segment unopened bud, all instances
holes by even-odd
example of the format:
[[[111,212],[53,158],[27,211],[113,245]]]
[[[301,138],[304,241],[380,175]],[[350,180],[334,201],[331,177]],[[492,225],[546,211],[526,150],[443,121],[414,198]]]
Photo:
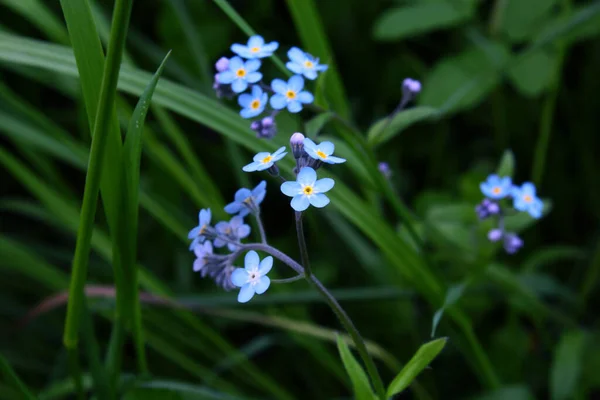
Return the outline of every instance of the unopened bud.
[[[297,132],[292,135],[290,139],[290,143],[294,157],[297,160],[303,156],[304,152],[304,147],[303,142],[305,138],[305,136],[301,133]]]
[[[229,65],[229,59],[225,58],[227,57],[222,57],[215,63],[215,67],[218,72],[222,72],[228,69]]]

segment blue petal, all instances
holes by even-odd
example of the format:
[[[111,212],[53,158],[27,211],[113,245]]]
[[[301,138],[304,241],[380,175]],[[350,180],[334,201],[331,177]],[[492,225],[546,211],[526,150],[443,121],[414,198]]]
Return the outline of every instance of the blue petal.
[[[225,212],[229,213],[230,214],[237,214],[243,207],[241,203],[237,202],[234,202],[230,203],[224,207]]]
[[[542,214],[544,206],[542,201],[538,199],[536,199],[531,205],[529,209],[529,212],[532,217],[538,219],[542,216]]]
[[[526,211],[528,207],[528,204],[521,198],[523,197],[515,197],[514,199],[513,206],[516,210],[521,211]]]
[[[230,84],[236,78],[234,73],[230,70],[226,70],[216,75],[217,81],[222,84]]]
[[[238,302],[242,303],[246,303],[247,302],[254,296],[255,292],[254,288],[251,284],[247,284],[243,286],[242,287],[238,295]]]
[[[299,92],[303,89],[304,85],[304,79],[299,75],[293,75],[288,81],[288,85],[289,89],[295,92]]]
[[[266,191],[266,181],[262,180],[251,192],[254,197],[255,197],[259,194],[264,194]]]
[[[241,239],[245,238],[250,234],[251,230],[250,226],[246,224],[245,224],[243,225],[242,225],[238,228],[236,233],[237,237]]]
[[[526,182],[521,185],[521,190],[522,194],[529,194],[533,196],[535,196],[536,192],[536,189],[534,184],[530,182]]]
[[[297,113],[301,111],[302,110],[302,106],[300,102],[295,100],[294,101],[290,101],[287,106],[288,111],[291,113]]]
[[[314,185],[317,178],[317,177],[316,173],[314,169],[310,167],[305,167],[303,168],[302,168],[297,177],[297,182],[302,185],[308,185],[312,186]]]
[[[273,109],[280,110],[284,108],[285,108],[287,102],[285,96],[281,94],[274,94],[270,99],[270,104]]]
[[[279,45],[279,43],[275,41],[269,43],[264,45],[262,48],[262,53],[272,53],[278,49]]]
[[[245,108],[240,111],[240,114],[243,118],[248,119],[252,118],[259,115],[263,110],[264,109],[260,107],[257,109]]]
[[[273,257],[271,256],[267,256],[260,262],[259,269],[259,273],[260,275],[264,275],[268,274],[271,269],[273,265]]]
[[[310,80],[314,80],[316,79],[318,74],[317,73],[314,69],[305,69],[303,72],[303,74],[306,78]]]
[[[323,141],[325,142],[321,142],[318,146],[319,150],[320,150],[328,156],[334,153],[335,147],[333,143],[328,141]]]
[[[273,165],[273,161],[271,161],[267,163],[259,163],[261,164],[257,167],[257,171],[261,171],[265,170],[269,168]]]
[[[241,58],[236,56],[237,57],[232,57],[229,62],[229,70],[233,72],[243,67],[244,66],[244,62]]]
[[[287,90],[287,83],[284,81],[280,79],[274,79],[271,83],[271,87],[275,93],[279,93],[284,94]]]
[[[231,87],[232,87],[232,90],[236,93],[240,93],[247,89],[248,84],[245,80],[241,79],[237,79],[235,80],[234,80]]]
[[[273,157],[277,157],[278,156],[283,152],[285,151],[286,147],[284,146],[282,146],[273,153],[271,154]]]
[[[245,269],[241,268],[237,268],[232,272],[231,277],[231,281],[235,286],[240,287],[244,286],[248,280],[248,273]]]
[[[258,72],[249,72],[246,76],[246,78],[247,82],[254,83],[255,83],[261,80],[262,78],[262,73]]]
[[[338,164],[346,162],[346,159],[334,156],[328,156],[326,160],[324,160],[326,163],[331,164]]]
[[[198,236],[199,233],[201,228],[199,227],[201,226],[198,226],[189,231],[188,235],[188,239],[193,239]]]
[[[249,189],[245,188],[242,188],[237,191],[236,192],[234,196],[235,201],[240,203],[242,202],[247,198],[252,195],[252,193]]]
[[[266,106],[268,99],[268,94],[263,92],[260,98],[261,105],[261,109],[264,109],[265,105]]]
[[[286,63],[286,66],[288,69],[296,74],[302,74],[304,69],[302,66],[297,63],[291,61]]]
[[[252,250],[248,252],[247,252],[245,256],[244,263],[245,261],[244,267],[246,271],[250,271],[259,267],[260,260],[258,255],[256,251]]]
[[[195,260],[193,264],[193,271],[198,272],[196,271],[200,271],[203,268],[206,263],[205,259],[199,258]]]
[[[313,190],[317,193],[323,193],[328,191],[335,186],[335,182],[333,179],[329,178],[324,178],[316,181]]]
[[[273,162],[279,161],[280,160],[285,157],[286,154],[287,156],[287,152],[283,152],[285,153],[278,154],[278,155],[273,157]]]
[[[292,198],[291,204],[292,208],[296,211],[301,212],[305,210],[309,207],[310,203],[307,197],[308,196],[302,195],[304,194],[299,194]]]
[[[198,236],[197,237],[196,236],[190,244],[189,247],[190,252],[191,251],[193,251],[195,247],[199,244],[201,240],[203,240],[204,237]]]
[[[501,179],[501,186],[503,186],[505,190],[511,187],[512,185],[512,181],[510,177],[504,177],[502,178]]]
[[[230,48],[232,52],[236,53],[237,54],[242,57],[247,58],[251,54],[247,47],[240,44],[232,44]]]
[[[260,161],[269,156],[271,154],[268,152],[258,152],[253,158],[254,161]]]
[[[314,207],[321,208],[326,206],[330,201],[328,197],[324,194],[320,193],[316,194],[309,197],[310,204],[314,206]]]
[[[218,248],[220,248],[226,245],[226,242],[218,238],[217,237],[214,241],[214,246]]]
[[[269,288],[270,284],[270,279],[266,276],[262,276],[257,283],[254,288],[256,294],[262,294]]]
[[[247,71],[248,72],[252,72],[256,71],[260,68],[261,64],[261,61],[257,59],[250,59],[252,60],[248,60],[245,64],[245,67]]]
[[[243,94],[241,94],[238,98],[238,103],[241,107],[248,108],[253,99],[253,96],[249,94],[245,93]]]
[[[313,102],[314,100],[314,96],[310,93],[306,91],[303,91],[297,94],[297,100],[301,102],[301,103],[308,104]]]
[[[251,90],[252,96],[253,98],[260,99],[260,98],[263,94],[263,92],[262,88],[258,85],[254,85],[253,87],[252,85],[252,92]]]
[[[230,223],[225,221],[219,221],[215,226],[215,228],[218,232],[223,234],[226,233],[227,229],[230,228]]]
[[[293,181],[283,182],[280,188],[281,192],[286,195],[290,197],[294,197],[302,192],[302,188],[300,184],[296,182]]]
[[[249,164],[248,164],[242,168],[243,171],[248,172],[253,172],[258,170],[258,167],[262,164],[259,162],[253,162]]]
[[[247,43],[247,47],[251,48],[253,47],[257,47],[261,48],[264,44],[264,40],[262,36],[258,35],[254,35],[250,37]]]
[[[312,140],[308,138],[304,138],[303,143],[305,149],[308,148],[312,149],[316,149],[317,146],[316,145]]]
[[[326,71],[328,69],[328,65],[318,65],[314,67],[315,69],[316,70],[321,72],[322,71]]]
[[[292,47],[288,52],[287,54],[290,60],[294,61],[300,64],[302,64],[306,59],[305,53],[300,49],[297,47]]]

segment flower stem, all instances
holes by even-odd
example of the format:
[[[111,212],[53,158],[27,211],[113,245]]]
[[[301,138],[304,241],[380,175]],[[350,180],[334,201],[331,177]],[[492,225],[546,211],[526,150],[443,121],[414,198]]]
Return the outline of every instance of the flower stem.
[[[307,279],[312,276],[312,272],[310,266],[305,238],[303,230],[302,216],[302,212],[295,212],[296,229],[302,265],[304,267],[305,273]]]
[[[306,275],[302,274],[298,274],[297,276],[289,278],[281,279],[271,279],[271,283],[278,283],[276,284],[285,283],[289,283],[304,279]]]
[[[267,240],[266,235],[262,221],[260,214],[261,213],[256,213],[255,216],[259,230],[261,239],[261,241],[263,244],[267,244]]]

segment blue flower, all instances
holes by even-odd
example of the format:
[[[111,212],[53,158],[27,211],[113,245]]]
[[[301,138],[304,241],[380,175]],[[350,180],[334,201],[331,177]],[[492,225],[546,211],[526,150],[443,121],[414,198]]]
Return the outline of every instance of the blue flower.
[[[241,288],[238,297],[238,302],[243,303],[248,302],[255,294],[262,294],[270,287],[270,279],[265,275],[271,270],[273,263],[273,258],[269,256],[260,261],[258,254],[254,251],[249,251],[245,257],[245,268],[238,268],[234,270],[231,276],[231,280],[234,285]]]
[[[334,180],[329,178],[325,178],[318,180],[315,170],[309,167],[303,167],[299,173],[295,182],[284,182],[281,186],[281,191],[286,195],[292,197],[291,204],[292,208],[299,212],[306,210],[311,205],[318,208],[324,207],[331,201],[324,193],[330,190],[335,184]]]
[[[231,84],[232,90],[236,93],[240,93],[246,90],[248,83],[256,83],[262,79],[262,74],[256,71],[261,67],[261,62],[258,60],[249,60],[245,62],[239,57],[234,57],[229,60],[228,68],[224,71],[217,74],[216,78],[219,84]]]
[[[207,241],[202,244],[198,244],[198,245],[194,247],[194,252],[197,258],[194,262],[193,267],[193,271],[197,272],[201,270],[207,263],[207,258],[213,254],[213,249],[212,245],[210,241]]]
[[[239,96],[238,100],[238,104],[244,108],[240,111],[240,115],[244,118],[252,118],[262,113],[267,103],[268,96],[259,86],[255,85],[252,88],[252,94],[243,94]]]
[[[325,141],[317,145],[310,139],[306,138],[303,141],[305,151],[311,158],[322,161],[329,164],[334,164],[343,163],[347,161],[345,159],[333,156],[332,155],[334,151],[335,147],[333,143],[328,141]]]
[[[219,235],[223,236],[229,240],[239,243],[241,238],[243,239],[249,236],[251,230],[249,225],[245,224],[244,223],[243,217],[237,216],[233,216],[229,222],[223,221],[216,224],[215,227]],[[219,248],[224,246],[227,244],[229,250],[233,252],[239,247],[234,244],[228,242],[218,237],[214,241],[214,246]]]
[[[504,241],[503,243],[505,251],[509,254],[513,254],[517,252],[524,244],[523,240],[515,234],[513,233],[509,233],[504,236]]]
[[[274,79],[271,84],[271,87],[275,93],[270,100],[270,104],[274,109],[279,110],[287,107],[288,111],[292,113],[297,113],[303,109],[302,104],[308,104],[313,102],[314,98],[312,94],[306,91],[302,91],[304,84],[304,79],[299,75],[294,75],[286,82],[280,79]]]
[[[272,55],[274,51],[276,51],[279,45],[278,42],[273,41],[267,44],[265,44],[263,37],[258,35],[250,36],[246,46],[239,44],[233,44],[231,47],[231,51],[246,59],[254,59],[268,57]]]
[[[513,197],[513,202],[514,208],[520,211],[528,212],[532,217],[537,219],[542,217],[543,203],[536,195],[536,189],[533,183],[527,182],[520,187],[514,186],[511,193]]]
[[[480,183],[480,188],[483,194],[487,197],[493,199],[501,199],[510,195],[511,194],[512,182],[510,177],[505,177],[501,178],[494,174],[488,176],[487,181]]]
[[[304,75],[308,79],[312,80],[316,79],[319,72],[327,70],[328,66],[326,65],[320,65],[318,58],[316,58],[296,47],[292,47],[287,53],[290,61],[285,64],[287,68],[296,74]]]
[[[276,162],[283,158],[288,152],[284,152],[286,146],[283,146],[273,153],[263,152],[257,153],[253,159],[255,161],[241,168],[246,172],[262,171],[269,168]]]
[[[241,217],[244,217],[251,212],[256,213],[259,211],[259,206],[266,196],[266,181],[261,181],[252,191],[246,188],[239,189],[235,194],[233,202],[225,206],[224,210],[230,214],[237,214]]]
[[[205,239],[204,235],[211,222],[211,213],[210,209],[202,209],[199,213],[199,223],[196,227],[189,231],[188,235],[188,239],[194,239],[190,245],[189,249],[193,250],[196,244],[203,242]]]

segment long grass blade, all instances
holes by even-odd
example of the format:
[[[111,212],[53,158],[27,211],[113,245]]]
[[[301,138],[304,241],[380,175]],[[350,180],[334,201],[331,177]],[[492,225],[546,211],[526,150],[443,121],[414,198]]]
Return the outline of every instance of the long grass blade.
[[[28,388],[21,380],[4,357],[0,354],[0,371],[3,377],[5,382],[9,383],[15,388],[16,388],[24,400],[35,400],[36,398],[33,394]]]

